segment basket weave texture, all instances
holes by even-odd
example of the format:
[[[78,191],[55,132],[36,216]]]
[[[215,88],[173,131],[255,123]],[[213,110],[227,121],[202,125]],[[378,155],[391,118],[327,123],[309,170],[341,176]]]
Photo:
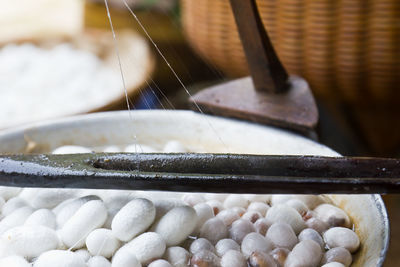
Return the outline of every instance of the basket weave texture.
[[[324,98],[344,100],[351,103],[386,103],[393,102],[400,103],[400,0],[257,0],[258,8],[265,26],[282,62],[291,74],[297,74],[306,78],[315,94]],[[238,77],[248,75],[247,65],[230,5],[228,0],[181,0],[184,30],[191,46],[206,60],[229,76]]]

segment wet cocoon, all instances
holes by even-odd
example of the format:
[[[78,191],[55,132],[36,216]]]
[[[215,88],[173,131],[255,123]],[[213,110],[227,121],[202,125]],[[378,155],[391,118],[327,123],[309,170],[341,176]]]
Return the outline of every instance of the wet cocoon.
[[[230,250],[225,253],[225,254],[221,259],[221,267],[247,267],[247,264],[246,259],[239,251],[235,250]]]
[[[346,266],[342,264],[337,262],[333,262],[329,263],[322,265],[322,267],[344,267]]]
[[[290,250],[298,243],[298,239],[295,234],[292,228],[286,223],[275,223],[271,225],[266,234],[266,236],[276,247],[280,247],[289,249]]]
[[[333,227],[337,226],[342,227],[350,228],[351,227],[351,223],[350,219],[346,213],[342,210],[341,209],[330,204],[322,204],[317,207],[316,207],[314,211],[317,218],[326,223],[330,226]]]
[[[326,243],[329,248],[341,247],[345,248],[351,253],[355,252],[358,248],[360,244],[360,242],[358,236],[351,230],[347,228],[341,227],[335,227],[328,230],[324,233],[323,237]]]
[[[204,223],[200,230],[200,237],[202,237],[207,239],[213,244],[215,244],[220,240],[225,238],[229,236],[228,230],[226,226],[223,221],[218,218],[211,218]]]
[[[249,233],[243,240],[241,246],[241,250],[244,256],[249,257],[252,253],[257,251],[266,253],[272,250],[273,249],[273,245],[271,241],[263,236],[257,233]]]
[[[84,204],[65,224],[60,231],[60,237],[63,243],[70,248],[72,247],[76,249],[84,246],[87,235],[93,230],[102,226],[106,220],[107,216],[107,210],[105,206],[102,201],[98,200],[93,200]]]
[[[111,230],[102,228],[100,229],[96,229],[89,234],[86,239],[86,246],[89,251],[92,255],[104,256],[106,258],[110,258],[120,246],[121,242],[113,235]]]
[[[58,237],[55,231],[47,227],[41,226],[22,226],[20,227],[16,227],[9,230],[2,234],[0,238],[0,242],[7,247],[11,251],[16,254],[27,258],[31,258],[39,256],[42,253],[46,251],[56,249],[58,245],[59,241]]]
[[[212,243],[208,240],[204,238],[199,238],[195,240],[194,240],[190,246],[190,252],[193,254],[197,253],[201,251],[207,250],[208,251],[215,252],[215,248]]]
[[[113,235],[122,241],[128,241],[137,235],[145,231],[154,221],[156,212],[155,207],[151,201],[142,198],[138,198],[133,200],[128,203],[115,215],[111,225]]]
[[[235,250],[240,251],[240,247],[234,240],[230,239],[223,239],[218,241],[215,247],[216,251],[216,254],[221,257],[228,251],[231,250]]]
[[[163,216],[157,224],[154,229],[165,241],[168,246],[173,246],[177,245],[181,243],[192,233],[195,228],[197,224],[197,215],[195,211],[192,207],[188,206],[183,206],[179,207],[175,207]]]
[[[85,263],[81,257],[77,255],[70,251],[62,250],[52,250],[44,253],[40,255],[38,259],[34,262],[33,267],[51,267],[60,266],[60,263],[62,263],[62,267],[87,267],[86,263]]]
[[[176,247],[169,247],[166,251],[163,257],[165,259],[169,262],[175,267],[186,267],[188,264],[190,257],[190,253],[185,249],[184,248],[175,246]]]
[[[352,261],[352,256],[348,250],[342,247],[337,247],[329,250],[325,253],[321,261],[322,264],[324,264],[332,262],[338,262],[342,264],[347,267],[351,265]]]
[[[284,204],[279,204],[275,206],[273,206],[267,211],[266,218],[272,222],[281,222],[289,224],[296,234],[299,234],[301,230],[303,230],[306,226],[300,214],[295,209]]]
[[[241,244],[244,237],[248,234],[252,232],[255,232],[255,228],[251,222],[243,219],[240,219],[234,222],[229,230],[229,234],[230,238],[237,242],[239,244]]]
[[[304,240],[296,245],[293,249],[289,254],[285,263],[285,267],[293,267],[302,266],[317,267],[319,264],[322,256],[322,252],[319,244],[312,240]]]

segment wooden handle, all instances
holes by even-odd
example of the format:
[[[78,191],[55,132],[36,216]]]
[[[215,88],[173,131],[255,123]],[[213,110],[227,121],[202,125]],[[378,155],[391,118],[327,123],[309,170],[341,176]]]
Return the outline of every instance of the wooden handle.
[[[288,75],[274,50],[260,17],[255,0],[230,0],[235,19],[248,64],[255,88],[258,91],[272,93],[282,93],[288,89]]]

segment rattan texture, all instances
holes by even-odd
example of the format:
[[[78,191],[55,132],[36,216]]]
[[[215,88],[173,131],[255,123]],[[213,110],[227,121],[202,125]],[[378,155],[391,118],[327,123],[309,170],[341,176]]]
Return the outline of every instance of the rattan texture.
[[[297,74],[305,78],[310,84],[313,91],[317,96],[332,99],[340,99],[352,103],[377,103],[400,102],[400,0],[257,0],[258,8],[265,26],[282,62],[291,74]],[[228,0],[181,0],[183,27],[189,43],[205,60],[231,77],[239,77],[248,75],[247,66],[230,5]]]

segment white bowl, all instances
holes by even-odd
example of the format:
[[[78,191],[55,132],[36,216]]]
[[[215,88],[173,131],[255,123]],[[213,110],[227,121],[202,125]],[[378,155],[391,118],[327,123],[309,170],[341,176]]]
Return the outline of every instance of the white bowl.
[[[91,147],[103,147],[109,145],[125,145],[137,142],[161,149],[168,140],[178,140],[191,151],[222,153],[275,154],[308,155],[339,156],[333,150],[298,135],[271,127],[263,126],[252,123],[199,114],[189,111],[153,111],[126,111],[99,113],[78,116],[45,122],[6,131],[0,132],[0,153],[49,152],[57,147],[64,145],[79,145]],[[389,236],[389,225],[386,209],[380,195],[328,195],[334,204],[346,211],[350,216],[355,225],[355,230],[360,238],[362,245],[354,257],[353,266],[382,266],[388,248]]]

